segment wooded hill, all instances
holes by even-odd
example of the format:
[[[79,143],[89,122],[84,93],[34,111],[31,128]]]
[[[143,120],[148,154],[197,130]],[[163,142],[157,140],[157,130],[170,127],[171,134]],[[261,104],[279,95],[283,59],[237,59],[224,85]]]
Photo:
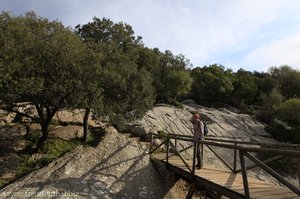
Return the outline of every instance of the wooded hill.
[[[268,72],[252,72],[241,69],[235,72],[221,65],[216,64],[208,66],[194,67],[184,55],[175,55],[169,50],[162,52],[157,48],[152,49],[145,46],[142,41],[142,37],[135,35],[131,26],[122,22],[116,23],[106,18],[100,19],[95,17],[92,21],[86,24],[78,25],[74,28],[66,27],[59,21],[50,21],[32,12],[28,12],[23,16],[15,16],[11,13],[1,12],[0,18],[0,92],[1,108],[14,112],[18,112],[21,117],[25,116],[41,125],[42,136],[38,139],[36,151],[41,149],[48,136],[48,128],[51,121],[57,111],[64,108],[73,109],[84,108],[86,113],[83,119],[84,133],[83,142],[87,141],[87,120],[91,110],[96,117],[104,117],[121,130],[126,122],[139,117],[157,103],[168,103],[179,105],[178,101],[190,98],[201,104],[212,106],[233,106],[252,114],[262,121],[269,124],[268,131],[281,140],[300,143],[300,72],[289,66],[271,67]],[[34,117],[24,111],[20,112],[20,107],[29,105],[34,106],[38,114]]]

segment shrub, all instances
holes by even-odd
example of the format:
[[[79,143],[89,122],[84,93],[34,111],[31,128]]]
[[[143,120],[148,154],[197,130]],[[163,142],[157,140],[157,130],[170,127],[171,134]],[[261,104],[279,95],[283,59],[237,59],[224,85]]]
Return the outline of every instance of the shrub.
[[[277,140],[283,142],[288,142],[296,144],[300,144],[300,126],[288,129],[284,125],[280,124],[275,124],[271,125],[273,126],[269,125],[264,129],[269,133]]]
[[[284,121],[293,126],[297,126],[300,125],[300,99],[298,98],[292,98],[276,106],[275,111],[276,117]]]

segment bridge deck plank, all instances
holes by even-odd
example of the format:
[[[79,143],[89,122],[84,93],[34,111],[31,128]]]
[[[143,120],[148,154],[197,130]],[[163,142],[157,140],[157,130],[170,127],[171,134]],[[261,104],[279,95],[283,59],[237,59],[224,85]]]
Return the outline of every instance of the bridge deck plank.
[[[212,183],[214,183],[224,188],[226,188],[241,194],[244,194],[242,174],[234,174],[229,171],[223,171],[219,169],[215,168],[209,168],[205,167],[195,171],[196,176],[200,178],[204,179]],[[299,196],[290,190],[284,187],[265,182],[248,176],[249,189],[251,198],[275,199],[292,198],[300,198]],[[169,164],[185,171],[189,172],[189,171],[184,164],[181,159],[177,156],[173,156],[169,158]],[[152,155],[152,158],[166,162],[166,153],[159,153]],[[192,161],[186,161],[192,168]]]

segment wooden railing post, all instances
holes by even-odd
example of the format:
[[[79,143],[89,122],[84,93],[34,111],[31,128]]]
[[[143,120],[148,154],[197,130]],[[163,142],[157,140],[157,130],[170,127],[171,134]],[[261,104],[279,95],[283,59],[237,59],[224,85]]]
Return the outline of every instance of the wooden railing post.
[[[166,156],[166,164],[167,162],[166,166],[167,164],[167,168],[168,170],[169,158],[169,154],[170,142],[169,144],[170,140],[171,139],[167,138],[167,144],[166,142],[167,147]]]
[[[201,169],[204,165],[203,160],[204,160],[203,156],[204,158],[204,153],[203,148],[204,150],[204,145],[205,144],[201,143]]]
[[[249,186],[248,184],[247,173],[245,164],[244,155],[245,152],[241,150],[239,150],[240,162],[241,167],[242,171],[242,175],[244,188],[245,197],[248,198],[250,198]]]
[[[150,153],[149,151],[150,155],[152,153],[153,145],[153,134],[150,134]]]
[[[193,161],[192,170],[192,174],[195,175],[195,169],[196,161],[197,147],[197,143],[195,142],[193,142],[193,146],[194,144],[193,149]]]
[[[175,136],[175,148],[177,151],[177,136]]]
[[[257,158],[246,152],[245,151],[245,156],[250,160],[257,164],[258,165],[264,170],[274,177],[275,178],[281,183],[298,195],[300,196],[300,189],[298,189],[295,185],[291,183],[286,179],[275,171],[257,159]]]
[[[237,150],[236,146],[237,148],[237,143],[234,143],[235,147],[234,152],[234,159],[233,172],[236,173],[236,169],[237,159]]]
[[[297,166],[298,170],[298,175],[299,187],[300,189],[300,157],[298,157],[297,165],[299,166]]]

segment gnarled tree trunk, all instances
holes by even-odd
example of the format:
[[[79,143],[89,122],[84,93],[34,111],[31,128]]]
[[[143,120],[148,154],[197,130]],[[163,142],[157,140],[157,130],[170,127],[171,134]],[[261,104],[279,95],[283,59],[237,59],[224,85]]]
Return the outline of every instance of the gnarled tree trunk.
[[[88,129],[88,121],[90,112],[90,108],[86,107],[85,112],[85,114],[83,120],[83,134],[84,132],[83,136],[82,141],[84,143],[86,143],[87,139]]]
[[[40,151],[44,145],[44,144],[48,137],[49,131],[49,129],[48,128],[51,121],[58,109],[57,107],[44,106],[35,104],[35,106],[37,110],[39,118],[39,122],[41,127],[42,135],[38,140],[36,150],[35,148],[34,153],[36,153]]]

